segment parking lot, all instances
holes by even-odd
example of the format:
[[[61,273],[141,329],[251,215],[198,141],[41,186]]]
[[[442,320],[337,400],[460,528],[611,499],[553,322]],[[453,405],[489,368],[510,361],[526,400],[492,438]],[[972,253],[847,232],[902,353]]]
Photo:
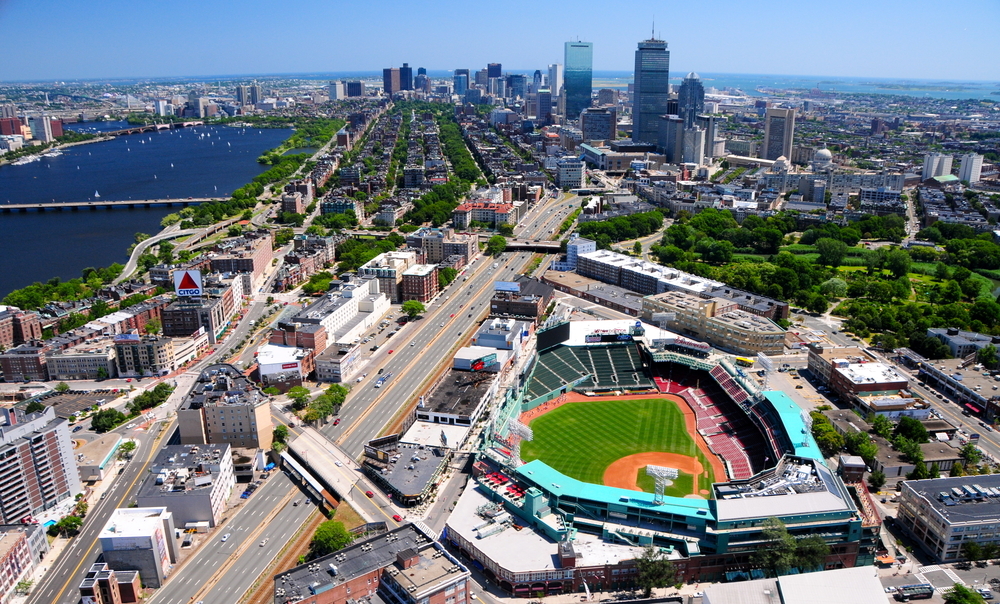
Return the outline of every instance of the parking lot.
[[[54,407],[56,416],[65,419],[79,414],[86,409],[109,402],[121,395],[111,390],[97,390],[88,392],[77,392],[71,391],[63,393],[54,393],[39,400],[45,405]]]

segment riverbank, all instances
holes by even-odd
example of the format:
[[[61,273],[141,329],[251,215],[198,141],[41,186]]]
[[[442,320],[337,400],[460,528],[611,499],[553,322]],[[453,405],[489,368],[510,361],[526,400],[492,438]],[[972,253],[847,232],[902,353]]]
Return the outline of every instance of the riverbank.
[[[107,142],[115,139],[115,137],[105,136],[81,141],[69,142],[65,143],[55,142],[50,146],[41,149],[36,153],[26,155],[10,160],[0,157],[0,167],[8,164],[12,164],[13,162],[28,156],[42,154],[46,152],[58,149],[60,150],[82,145],[100,142]]]

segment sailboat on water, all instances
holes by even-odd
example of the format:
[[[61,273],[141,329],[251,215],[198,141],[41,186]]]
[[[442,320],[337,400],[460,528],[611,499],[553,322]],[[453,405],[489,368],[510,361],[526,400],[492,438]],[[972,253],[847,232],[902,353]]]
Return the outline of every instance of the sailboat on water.
[[[95,192],[94,197],[96,198],[100,198],[99,192],[96,189]]]

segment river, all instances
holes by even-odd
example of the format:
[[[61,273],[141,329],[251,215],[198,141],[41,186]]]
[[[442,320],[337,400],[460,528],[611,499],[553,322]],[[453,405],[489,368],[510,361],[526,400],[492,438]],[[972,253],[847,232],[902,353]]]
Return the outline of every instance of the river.
[[[277,146],[291,134],[291,130],[204,126],[196,128],[121,136],[112,141],[81,145],[63,150],[63,155],[20,166],[0,166],[0,204],[84,201],[99,195],[101,200],[156,199],[217,196],[223,198],[268,168],[254,161],[263,151]],[[181,208],[164,208],[0,214],[0,299],[12,290],[57,276],[64,280],[78,277],[83,269],[127,261],[126,250],[137,232],[158,233],[162,217]],[[93,128],[106,131],[128,126],[121,122],[73,124],[73,129],[88,131]]]

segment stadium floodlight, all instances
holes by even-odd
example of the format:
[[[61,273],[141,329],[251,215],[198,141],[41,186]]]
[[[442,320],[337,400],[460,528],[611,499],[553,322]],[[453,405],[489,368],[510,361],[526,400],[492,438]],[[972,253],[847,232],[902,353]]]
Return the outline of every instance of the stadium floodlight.
[[[761,368],[767,372],[773,371],[773,362],[768,356],[763,353],[759,353],[756,359]]]
[[[510,418],[507,423],[507,427],[512,446],[512,454],[511,463],[515,468],[522,464],[520,450],[521,442],[525,440],[529,441],[533,440],[533,432],[530,427],[524,424],[515,418]]]
[[[664,499],[664,491],[666,487],[672,484],[672,481],[678,477],[679,473],[678,469],[660,466],[649,465],[646,468],[646,474],[654,478],[655,485],[654,500],[654,505],[659,505],[663,503]]]

